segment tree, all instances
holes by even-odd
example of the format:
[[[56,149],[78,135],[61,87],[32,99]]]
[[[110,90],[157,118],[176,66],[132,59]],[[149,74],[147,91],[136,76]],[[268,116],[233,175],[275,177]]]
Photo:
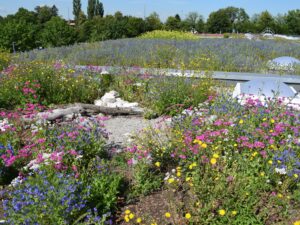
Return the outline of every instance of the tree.
[[[288,34],[289,32],[288,24],[287,23],[286,19],[286,15],[278,14],[275,18],[274,16],[275,26],[275,32],[279,34]]]
[[[98,16],[103,17],[104,15],[104,10],[103,5],[100,1],[99,3],[99,0],[96,0],[95,9],[95,16]]]
[[[24,8],[19,8],[19,10],[17,12],[12,18],[16,19],[18,21],[25,21],[27,23],[37,24],[37,15],[35,13]]]
[[[76,22],[77,24],[78,22],[78,21],[81,11],[81,0],[73,0],[73,12],[74,18]]]
[[[89,20],[94,19],[92,18],[96,15],[95,14],[96,0],[88,0],[88,5],[87,12],[88,18]]]
[[[147,31],[158,30],[162,29],[162,23],[160,19],[158,14],[155,12],[151,13],[147,18],[146,16],[145,23],[146,28],[145,30]]]
[[[208,31],[213,33],[226,32],[230,32],[231,30],[231,24],[230,19],[227,14],[225,10],[222,9],[215,12],[210,13],[209,17],[207,21],[207,25]]]
[[[6,49],[12,51],[12,44],[13,42],[15,46],[17,51],[23,51],[32,49],[36,47],[37,46],[36,39],[36,33],[38,33],[38,26],[31,23],[28,23],[25,21],[13,19],[8,19],[1,22],[0,31],[0,48]]]
[[[58,16],[58,10],[54,4],[52,7],[46,6],[39,6],[35,7],[36,15],[37,13],[37,18],[40,24],[46,23],[48,21],[53,17]]]
[[[293,10],[289,11],[288,12],[286,16],[286,22],[288,29],[289,33],[291,34],[295,34],[300,35],[300,11],[298,8],[297,10]]]
[[[41,41],[44,47],[54,47],[73,44],[74,43],[76,39],[76,35],[75,31],[72,27],[68,25],[66,21],[59,17],[52,17],[50,21],[46,22],[44,28],[41,33]]]
[[[196,28],[196,24],[198,20],[198,18],[201,16],[196,12],[191,12],[187,15],[186,19],[185,19],[189,27],[189,30],[195,29]]]
[[[54,4],[51,9],[52,15],[53,16],[58,16],[58,9]]]
[[[249,17],[243,8],[227,7],[211,13],[207,21],[208,30],[215,33],[220,32],[231,32],[244,31],[246,28],[245,24],[246,25],[249,21]]]
[[[179,20],[180,18],[179,19],[174,16],[169,16],[166,21],[165,26],[167,30],[180,30],[181,28],[181,20]]]
[[[135,37],[145,32],[145,21],[141,18],[139,18],[130,16],[125,19],[127,19],[126,28],[126,37]]]
[[[257,23],[257,27],[259,32],[261,32],[265,30],[267,28],[271,28],[269,29],[275,30],[275,21],[273,17],[268,11],[265,11],[261,13],[258,18]]]
[[[203,32],[204,30],[204,20],[202,16],[196,12],[190,12],[187,16],[183,23],[184,30],[190,31],[193,30],[199,32]]]

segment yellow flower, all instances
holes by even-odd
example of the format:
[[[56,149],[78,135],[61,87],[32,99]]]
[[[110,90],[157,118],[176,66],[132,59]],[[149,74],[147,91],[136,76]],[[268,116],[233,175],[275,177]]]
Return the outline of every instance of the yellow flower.
[[[130,219],[133,219],[134,218],[134,214],[132,213],[130,213],[129,216]]]
[[[300,220],[296,221],[292,224],[295,225],[300,225]]]
[[[132,212],[128,209],[126,210],[125,211],[126,216],[127,215],[131,213]]]
[[[201,145],[203,142],[200,140],[196,139],[192,142],[195,144]]]
[[[174,178],[169,178],[168,181],[169,184],[173,183],[175,181]]]
[[[189,165],[189,169],[192,170],[193,169],[193,165],[191,165],[193,164]]]
[[[255,152],[251,154],[253,155],[252,156],[254,157],[259,153]]]
[[[280,193],[277,194],[278,198],[283,198],[283,195]]]
[[[237,147],[237,144],[235,142],[234,147]]]
[[[275,123],[275,120],[273,119],[270,120],[271,123]]]
[[[268,118],[263,118],[263,121],[266,121],[267,119]]]
[[[196,167],[197,165],[196,161],[195,163],[194,161],[192,164],[193,167]]]
[[[156,224],[158,223],[155,222],[151,223],[151,225],[158,225]]]
[[[168,212],[166,212],[165,215],[166,218],[170,218],[171,216],[172,215]]]
[[[213,158],[214,158],[218,159],[219,157],[219,155],[215,153],[214,155],[213,153]]]
[[[179,172],[178,171],[176,175],[178,176],[176,177],[179,177],[181,176],[181,173]]]
[[[237,211],[232,211],[231,213],[234,217],[237,213]]]
[[[130,220],[128,216],[129,215],[125,215],[124,220],[126,221],[124,222],[129,222]]]
[[[272,165],[274,163],[272,162],[274,161],[270,160],[269,159],[268,164]]]
[[[297,174],[292,175],[296,178],[298,178],[300,176]]]
[[[202,143],[204,144],[201,144],[202,149],[203,148],[207,148],[207,144],[206,143]]]
[[[161,163],[160,165],[160,162],[156,162],[155,165],[156,167],[160,167]]]
[[[191,177],[186,177],[186,180],[187,182],[191,180]]]
[[[241,119],[239,122],[239,124],[243,124],[245,122]]]
[[[265,174],[266,173],[262,172],[261,171],[260,176],[264,177],[262,176],[265,176]]]
[[[224,216],[226,213],[227,212],[223,209],[222,209],[218,211],[219,213],[219,215]]]
[[[186,219],[190,219],[191,218],[191,214],[190,213],[186,213],[185,216]]]
[[[142,219],[141,218],[137,218],[136,222],[139,223],[143,222],[142,221]]]
[[[217,159],[216,158],[212,158],[210,161],[211,164],[214,165],[217,163]]]

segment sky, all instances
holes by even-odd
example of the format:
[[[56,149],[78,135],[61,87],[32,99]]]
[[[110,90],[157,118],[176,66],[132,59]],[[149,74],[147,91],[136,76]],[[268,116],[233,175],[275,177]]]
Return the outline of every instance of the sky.
[[[117,11],[121,11],[125,15],[131,15],[139,17],[147,16],[154,11],[158,13],[163,21],[169,16],[173,16],[178,13],[183,18],[190,12],[197,12],[206,18],[213,11],[226,7],[231,6],[244,8],[250,16],[257,13],[267,10],[274,15],[283,14],[290,10],[296,9],[300,9],[300,0],[100,0],[104,6],[105,14],[113,14]],[[73,19],[72,8],[72,0],[0,0],[0,15],[4,16],[15,13],[20,7],[23,7],[32,10],[39,5],[51,5],[55,4],[59,10],[59,14],[66,19]],[[82,0],[82,8],[85,13],[86,11],[88,0]]]

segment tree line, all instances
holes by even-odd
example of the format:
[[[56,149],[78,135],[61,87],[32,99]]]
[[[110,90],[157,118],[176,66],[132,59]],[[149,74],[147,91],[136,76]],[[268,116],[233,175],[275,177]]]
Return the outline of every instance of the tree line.
[[[30,11],[24,8],[20,8],[15,14],[4,17],[0,17],[0,48],[12,51],[14,46],[17,51],[24,51],[42,47],[54,47],[73,44],[80,42],[88,42],[101,41],[110,39],[127,38],[135,37],[145,32],[155,30],[167,30],[190,31],[197,33],[226,33],[230,32],[241,33],[249,32],[254,33],[260,33],[266,28],[272,29],[275,33],[295,35],[300,35],[300,10],[298,9],[289,11],[285,14],[274,16],[267,11],[254,15],[250,17],[243,8],[227,7],[211,13],[206,21],[198,12],[190,12],[185,18],[181,18],[178,14],[168,17],[165,22],[162,22],[158,14],[154,12],[145,18],[124,15],[118,11],[113,15],[108,15],[104,16],[104,8],[102,3],[97,0],[88,0],[87,15],[82,11],[81,0],[73,0],[73,7],[74,21],[71,23],[62,18],[58,13],[59,12],[56,6],[37,6],[34,11]]]

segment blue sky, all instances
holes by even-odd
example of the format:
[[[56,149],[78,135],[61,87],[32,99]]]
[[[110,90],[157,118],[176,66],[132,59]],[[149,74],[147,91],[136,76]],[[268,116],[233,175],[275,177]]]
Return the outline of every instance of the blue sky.
[[[183,18],[189,13],[187,12],[195,11],[207,18],[210,12],[217,10],[217,9],[229,6],[240,7],[245,8],[247,12],[251,17],[254,13],[258,13],[267,10],[274,15],[280,13],[284,13],[292,9],[300,9],[300,0],[102,0],[103,5],[104,3],[105,14],[112,14],[118,10],[127,15],[132,15],[142,17],[144,16],[144,11],[146,16],[155,11],[159,14],[162,20],[165,20],[168,16],[178,14]],[[19,7],[23,7],[32,10],[38,5],[51,5],[55,4],[59,9],[59,14],[66,18],[73,18],[72,11],[72,0],[0,0],[0,15],[4,16],[8,14],[15,13]],[[86,12],[87,2],[88,0],[82,0],[82,9]]]

